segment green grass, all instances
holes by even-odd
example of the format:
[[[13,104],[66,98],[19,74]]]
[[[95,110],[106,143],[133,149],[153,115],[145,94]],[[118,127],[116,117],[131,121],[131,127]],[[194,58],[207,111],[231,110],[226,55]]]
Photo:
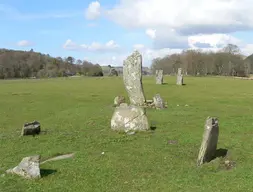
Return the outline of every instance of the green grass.
[[[118,192],[133,192],[137,191],[150,192],[188,191],[197,192],[221,191],[238,192],[252,191],[253,167],[253,153],[252,149],[253,125],[253,81],[224,78],[201,78],[185,77],[186,86],[175,86],[175,77],[165,77],[166,85],[155,85],[154,77],[143,78],[144,89],[147,99],[151,99],[156,93],[160,93],[163,98],[168,102],[168,109],[164,110],[147,109],[148,120],[156,122],[157,128],[154,132],[142,133],[129,136],[111,131],[110,122],[114,109],[112,107],[114,97],[121,94],[127,97],[121,77],[115,78],[81,78],[65,79],[0,81],[0,174],[9,168],[16,166],[23,157],[38,154],[45,158],[61,154],[75,152],[75,158],[41,164],[43,178],[35,181],[27,180],[14,175],[6,175],[0,178],[0,191],[11,191],[38,192],[43,191]],[[220,132],[218,148],[224,148],[229,150],[229,159],[236,162],[236,167],[230,170],[223,169],[217,160],[200,168],[196,168],[196,161],[203,134],[205,120],[207,116],[215,116],[219,118]],[[34,137],[19,137],[24,122],[38,120],[47,133]],[[176,144],[168,144],[168,140],[177,140]],[[51,169],[53,173],[46,175]]]

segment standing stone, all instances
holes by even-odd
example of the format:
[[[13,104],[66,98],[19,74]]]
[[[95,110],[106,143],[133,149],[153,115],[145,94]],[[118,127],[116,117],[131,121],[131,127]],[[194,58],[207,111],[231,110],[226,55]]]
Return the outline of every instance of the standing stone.
[[[32,121],[34,122],[26,123],[25,123],[22,129],[21,135],[23,136],[26,135],[33,135],[40,134],[41,128],[40,123],[37,121]]]
[[[182,68],[178,68],[177,81],[177,85],[183,85],[183,79]]]
[[[163,84],[163,70],[156,70],[156,84]]]
[[[40,155],[36,155],[34,156],[26,157],[22,159],[18,166],[17,166],[12,169],[7,170],[6,173],[12,174],[16,174],[25,178],[30,179],[34,179],[39,178],[41,177],[40,172],[40,166],[39,168],[40,162]]]
[[[142,108],[142,107],[130,105],[131,106],[124,105],[122,104],[118,107],[116,107],[113,115],[111,121],[111,129],[117,131],[129,132],[130,131],[145,131],[149,129],[149,125],[147,117],[145,113],[145,109]]]
[[[199,166],[206,162],[210,162],[215,156],[216,151],[217,147],[219,132],[218,119],[216,118],[208,117],[205,124],[205,128],[203,136],[203,138],[201,146],[198,157],[197,164]]]
[[[116,98],[115,96],[114,102],[114,106],[118,106],[122,103],[125,103],[125,97],[123,96],[117,96]]]
[[[163,100],[160,95],[161,94],[156,94],[153,98],[153,102],[155,106],[155,108],[160,109],[164,109],[165,107],[165,105]]]
[[[143,90],[142,79],[142,58],[141,54],[137,51],[134,51],[134,53],[132,55],[128,56],[126,60],[124,60],[123,67],[123,76],[124,84],[128,94],[130,100],[130,104],[139,106],[143,106],[145,102],[145,98]]]

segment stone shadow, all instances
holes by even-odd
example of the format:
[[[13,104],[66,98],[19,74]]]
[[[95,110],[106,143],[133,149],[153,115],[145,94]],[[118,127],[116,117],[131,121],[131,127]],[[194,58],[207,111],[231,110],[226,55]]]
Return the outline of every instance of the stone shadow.
[[[45,177],[55,173],[58,171],[51,169],[40,169],[40,171],[41,177]]]
[[[228,152],[228,150],[227,149],[219,148],[221,149],[217,149],[215,153],[215,154],[210,161],[211,161],[217,158],[223,158],[227,156]]]
[[[150,126],[150,130],[155,131],[157,128],[157,123],[155,121],[151,121]]]

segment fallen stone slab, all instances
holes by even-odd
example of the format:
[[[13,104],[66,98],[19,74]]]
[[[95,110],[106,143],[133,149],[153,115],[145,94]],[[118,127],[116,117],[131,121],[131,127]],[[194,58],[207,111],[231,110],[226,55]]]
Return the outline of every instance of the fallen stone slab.
[[[59,155],[48,159],[43,161],[44,162],[39,163],[42,164],[43,164],[50,161],[56,161],[65,159],[72,158],[74,155],[74,153],[70,153],[70,154]]]
[[[26,157],[22,159],[22,160],[19,164],[19,165],[13,168],[6,171],[7,174],[15,174],[23,177],[27,179],[37,179],[41,178],[40,171],[40,155],[36,155],[34,156]]]

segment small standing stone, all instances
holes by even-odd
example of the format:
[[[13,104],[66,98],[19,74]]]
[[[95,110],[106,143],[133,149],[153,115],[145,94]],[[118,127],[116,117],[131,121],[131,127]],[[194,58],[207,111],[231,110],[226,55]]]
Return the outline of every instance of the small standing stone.
[[[130,105],[131,106],[121,105],[120,107],[116,107],[113,115],[111,121],[111,129],[117,131],[129,132],[130,131],[145,131],[149,129],[150,128],[149,125],[147,117],[145,113],[145,109],[142,108],[142,107]]]
[[[156,84],[163,84],[163,70],[156,70]]]
[[[30,179],[34,179],[41,178],[40,171],[40,166],[39,168],[40,162],[40,155],[36,155],[34,156],[26,157],[22,159],[22,160],[19,164],[19,165],[13,168],[6,171],[6,173],[11,174],[16,174],[25,178]]]
[[[22,129],[22,133],[21,134],[22,136],[27,135],[33,135],[40,134],[41,128],[41,126],[39,122],[37,121],[33,121],[35,122],[25,123]]]
[[[218,140],[219,132],[218,119],[216,118],[208,117],[205,124],[205,128],[203,136],[203,138],[201,146],[198,157],[197,164],[199,166],[206,162],[210,162],[214,157],[216,152]]]
[[[125,103],[125,97],[123,96],[117,96],[116,98],[115,96],[114,102],[114,106],[118,106],[122,103]]]
[[[153,98],[153,102],[156,108],[159,109],[164,109],[165,107],[164,101],[163,100],[160,95],[161,94],[156,94]]]
[[[137,51],[135,51],[132,55],[128,56],[126,60],[124,60],[123,67],[123,78],[124,84],[128,94],[130,100],[130,104],[139,106],[143,106],[145,103],[145,98],[143,90],[142,79],[142,55]]]
[[[183,85],[183,79],[182,68],[178,68],[177,81],[177,85]]]

